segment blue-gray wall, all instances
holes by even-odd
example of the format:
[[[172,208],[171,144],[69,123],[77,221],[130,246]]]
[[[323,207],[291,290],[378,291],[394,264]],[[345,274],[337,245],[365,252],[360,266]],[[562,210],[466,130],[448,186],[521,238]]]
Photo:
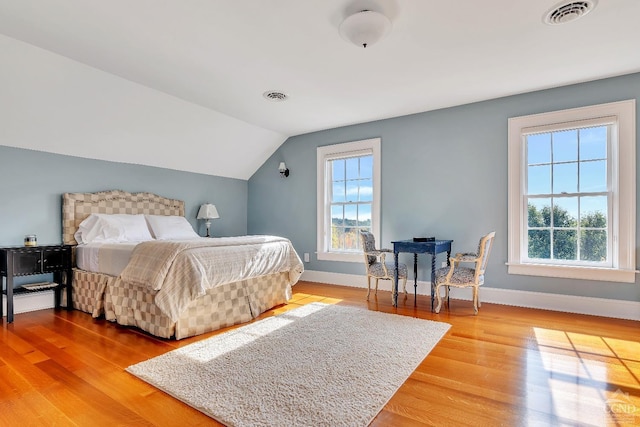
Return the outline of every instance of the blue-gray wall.
[[[487,273],[486,286],[498,288],[635,301],[640,300],[640,287],[636,284],[542,278],[507,274],[507,121],[511,117],[623,100],[640,98],[640,73],[625,76],[530,93],[429,112],[307,134],[289,138],[249,180],[248,193],[248,233],[253,234],[267,233],[288,236],[301,254],[307,252],[312,254],[310,263],[304,264],[307,270],[354,274],[362,274],[363,266],[356,263],[318,261],[314,254],[316,247],[316,147],[376,137],[382,138],[382,182],[381,243],[388,248],[392,240],[431,235],[454,240],[454,251],[475,250],[479,236],[494,229],[497,234]],[[291,172],[290,178],[281,179],[277,171],[279,161],[285,161]],[[428,280],[428,263],[425,259],[419,272],[419,279]]]
[[[211,231],[214,236],[226,236],[247,234],[247,181],[152,167],[80,158],[15,148],[0,146],[0,239],[0,245],[22,245],[25,234],[36,234],[39,243],[61,243],[61,214],[62,192],[92,192],[115,189],[119,189],[131,192],[151,192],[162,196],[185,201],[185,215],[200,234],[205,235],[204,222],[196,220],[198,208],[202,203],[209,202],[216,205],[220,218],[212,221]]]

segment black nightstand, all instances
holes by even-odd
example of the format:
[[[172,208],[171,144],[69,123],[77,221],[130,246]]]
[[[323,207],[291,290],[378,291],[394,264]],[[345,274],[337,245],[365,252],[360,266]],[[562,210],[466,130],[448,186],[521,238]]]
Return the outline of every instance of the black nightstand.
[[[14,316],[13,297],[14,293],[37,292],[37,290],[30,291],[23,287],[13,288],[13,277],[50,273],[54,273],[54,282],[59,285],[54,288],[55,302],[55,307],[59,308],[61,304],[61,291],[66,288],[67,309],[72,309],[72,245],[43,245],[33,247],[17,246],[0,248],[0,277],[5,277],[6,288],[2,290],[7,296],[7,323],[13,322]],[[0,304],[0,317],[2,317],[2,304]]]

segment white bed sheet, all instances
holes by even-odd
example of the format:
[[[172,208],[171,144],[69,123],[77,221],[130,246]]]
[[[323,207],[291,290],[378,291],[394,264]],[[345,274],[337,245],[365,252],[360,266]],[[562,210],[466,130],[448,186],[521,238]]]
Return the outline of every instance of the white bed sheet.
[[[78,245],[76,249],[76,263],[79,268],[83,270],[117,276],[122,272],[129,262],[132,252],[139,242],[126,242],[122,243],[93,243]]]

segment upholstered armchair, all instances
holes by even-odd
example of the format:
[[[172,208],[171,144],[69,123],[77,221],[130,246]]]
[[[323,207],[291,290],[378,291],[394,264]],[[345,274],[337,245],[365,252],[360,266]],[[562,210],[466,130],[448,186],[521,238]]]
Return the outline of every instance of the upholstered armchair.
[[[360,235],[364,256],[368,286],[367,301],[369,299],[371,288],[371,278],[375,278],[375,293],[377,296],[378,284],[379,279],[395,281],[394,274],[395,264],[393,260],[390,263],[385,260],[387,252],[393,254],[393,251],[389,249],[376,249],[375,244],[375,238],[373,234],[369,232],[362,231]],[[398,263],[398,278],[403,280],[403,291],[406,295],[407,268],[406,264]]]
[[[437,300],[437,305],[434,312],[439,313],[442,302],[442,298],[440,294],[440,287],[445,287],[445,298],[449,301],[449,291],[450,287],[462,288],[473,287],[473,294],[474,314],[477,315],[480,304],[478,293],[479,287],[484,284],[484,277],[487,264],[493,241],[495,236],[495,232],[491,232],[481,238],[476,253],[457,253],[454,257],[450,258],[450,266],[436,270],[435,289],[435,293]],[[462,266],[461,263],[473,264],[473,267]]]

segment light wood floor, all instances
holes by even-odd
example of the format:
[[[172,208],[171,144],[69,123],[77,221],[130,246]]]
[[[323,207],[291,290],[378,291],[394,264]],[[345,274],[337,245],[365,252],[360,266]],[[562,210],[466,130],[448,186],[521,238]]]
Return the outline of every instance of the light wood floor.
[[[474,317],[471,302],[455,300],[438,315],[430,313],[428,297],[419,297],[417,310],[413,304],[413,297],[401,297],[398,309],[391,306],[389,292],[382,292],[368,303],[365,299],[366,290],[301,282],[294,287],[292,303],[264,313],[269,316],[315,301],[348,305],[451,323],[451,329],[397,392],[373,422],[373,426],[452,426],[471,425],[494,426],[607,426],[640,425],[640,326],[638,322],[487,304],[482,305],[479,315]],[[220,425],[208,417],[139,380],[124,371],[127,366],[210,336],[214,333],[179,341],[156,339],[134,329],[121,327],[77,311],[44,310],[16,315],[14,324],[3,323],[0,332],[0,426],[70,425],[87,426],[201,426]]]

